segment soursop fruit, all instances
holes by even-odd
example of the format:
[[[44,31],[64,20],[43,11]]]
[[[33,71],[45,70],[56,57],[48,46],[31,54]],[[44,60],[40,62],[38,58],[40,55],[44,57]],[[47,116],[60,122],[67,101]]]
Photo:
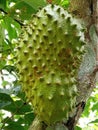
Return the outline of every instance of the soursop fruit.
[[[33,16],[29,23],[26,27],[24,27],[23,31],[19,38],[16,49],[16,56],[15,54],[17,71],[19,76],[19,80],[22,86],[23,91],[26,93],[27,98],[32,104],[35,112],[38,117],[47,124],[52,124],[58,122],[56,121],[61,121],[64,119],[68,120],[67,119],[71,111],[75,106],[77,93],[77,84],[76,79],[78,68],[79,68],[84,51],[84,47],[82,27],[76,19],[72,18],[72,16],[66,11],[61,7],[57,5],[52,5],[50,4],[38,11],[37,14],[33,15]]]

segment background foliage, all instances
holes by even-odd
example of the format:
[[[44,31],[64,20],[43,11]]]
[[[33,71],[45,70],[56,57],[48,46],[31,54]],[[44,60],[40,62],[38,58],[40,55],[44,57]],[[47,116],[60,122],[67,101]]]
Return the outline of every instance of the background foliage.
[[[18,37],[21,32],[21,27],[28,22],[32,15],[32,14],[36,13],[39,8],[44,6],[48,3],[44,0],[17,0],[0,0],[0,129],[3,130],[18,130],[16,129],[23,130],[27,130],[29,127],[35,116],[32,109],[30,103],[26,102],[25,94],[21,91],[21,87],[18,82],[18,78],[16,74],[16,68],[15,68],[13,59],[14,55],[15,39],[16,41]],[[98,110],[97,112],[98,106],[98,89],[96,88],[92,94],[86,105],[85,111],[84,111],[80,120],[75,129],[78,130],[97,130],[98,128]],[[69,5],[69,1],[67,0],[53,0],[53,3],[58,4],[62,6],[66,9]]]

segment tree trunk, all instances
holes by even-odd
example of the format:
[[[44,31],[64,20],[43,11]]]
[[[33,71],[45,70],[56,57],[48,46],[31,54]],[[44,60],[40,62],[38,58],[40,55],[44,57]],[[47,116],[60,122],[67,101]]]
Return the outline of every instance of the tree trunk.
[[[42,122],[36,117],[29,129],[30,130],[74,130],[74,126],[75,126],[80,117],[82,112],[83,112],[86,102],[93,90],[95,86],[96,80],[96,74],[98,70],[98,0],[70,0],[70,6],[69,10],[71,14],[75,16],[75,17],[80,19],[86,28],[87,32],[86,30],[85,36],[87,43],[87,52],[84,57],[83,61],[80,67],[77,78],[78,84],[77,86],[78,90],[77,103],[75,110],[73,110],[73,114],[72,112],[69,118],[66,123],[63,121],[53,125],[54,126],[48,126]]]

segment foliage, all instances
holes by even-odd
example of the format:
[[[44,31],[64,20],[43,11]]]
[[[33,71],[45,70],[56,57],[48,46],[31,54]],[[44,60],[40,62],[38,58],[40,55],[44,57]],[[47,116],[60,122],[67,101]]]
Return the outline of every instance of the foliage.
[[[98,87],[95,89],[94,90],[92,93],[91,97],[89,98],[85,107],[85,109],[76,127],[76,130],[96,130],[98,129],[98,110],[97,112],[98,108]],[[80,128],[81,126],[81,129]]]
[[[0,129],[3,130],[18,130],[16,129],[23,130],[27,130],[29,127],[35,116],[31,107],[31,104],[27,103],[25,98],[25,94],[21,91],[21,87],[18,82],[18,78],[16,74],[16,69],[14,65],[13,59],[14,55],[13,52],[15,45],[15,41],[18,37],[21,32],[21,27],[28,22],[34,12],[35,14],[39,8],[44,6],[48,3],[44,0],[19,0],[0,0],[0,49],[0,123]],[[97,130],[98,124],[98,120],[97,115],[98,117],[98,110],[97,112],[98,106],[98,89],[95,89],[95,90],[90,98],[87,103],[86,106],[84,113],[82,115],[82,119],[81,117],[80,122],[84,120],[85,119],[89,119],[92,114],[93,118],[85,124],[83,130],[92,129]],[[66,0],[61,0],[63,1],[57,0],[53,0],[54,4],[59,4],[65,8],[67,8],[70,1]],[[76,130],[81,130],[81,122],[76,128]]]

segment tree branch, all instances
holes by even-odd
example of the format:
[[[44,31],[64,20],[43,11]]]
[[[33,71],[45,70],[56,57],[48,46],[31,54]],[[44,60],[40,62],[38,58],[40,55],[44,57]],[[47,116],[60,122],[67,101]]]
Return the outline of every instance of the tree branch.
[[[81,104],[82,102],[86,103],[87,100],[90,96],[95,86],[96,82],[96,74],[98,71],[98,65],[96,65],[96,63],[98,60],[98,40],[95,40],[94,38],[98,39],[98,0],[74,0],[70,0],[70,12],[75,16],[82,20],[85,24],[86,29],[87,27],[87,32],[85,34],[86,40],[88,45],[87,46],[87,53],[85,55],[78,74],[78,84],[77,89],[78,87],[79,96],[77,98],[77,104]],[[78,113],[76,117],[76,124],[82,112],[83,111],[79,112],[80,110],[78,109],[77,108],[77,113]],[[89,35],[92,34],[93,32],[93,35]],[[77,106],[79,107],[79,105]],[[81,110],[81,106],[80,108]],[[74,13],[75,12],[77,13]]]
[[[97,40],[96,43],[97,41],[96,46],[96,55],[97,67],[98,65],[98,0],[93,0],[93,21],[95,26],[97,38]]]

